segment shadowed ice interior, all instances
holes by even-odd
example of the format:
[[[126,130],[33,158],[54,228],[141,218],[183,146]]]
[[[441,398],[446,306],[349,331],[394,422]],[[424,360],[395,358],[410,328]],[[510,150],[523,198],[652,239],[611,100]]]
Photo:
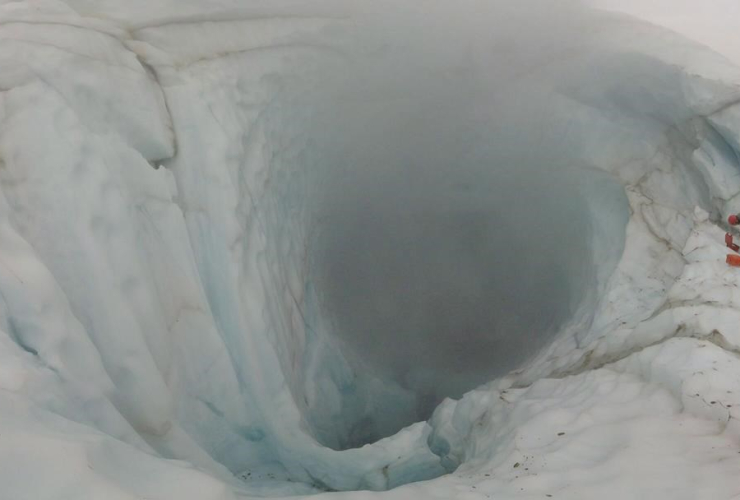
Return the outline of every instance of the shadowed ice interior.
[[[516,368],[548,344],[563,327],[583,319],[583,311],[593,308],[598,291],[597,272],[608,276],[621,252],[628,209],[622,186],[607,175],[573,160],[568,154],[548,152],[544,138],[538,148],[521,147],[536,140],[526,119],[506,115],[500,106],[486,112],[480,101],[481,94],[463,95],[458,90],[466,78],[457,78],[415,96],[412,82],[396,81],[392,93],[372,92],[374,99],[358,98],[354,90],[332,93],[332,103],[315,115],[310,142],[320,158],[309,182],[308,281],[316,302],[309,327],[322,330],[355,374],[338,394],[342,423],[313,420],[313,433],[321,443],[340,449],[357,447],[391,435],[413,422],[426,420],[445,397],[455,398]],[[599,238],[605,231],[610,234],[608,248]]]

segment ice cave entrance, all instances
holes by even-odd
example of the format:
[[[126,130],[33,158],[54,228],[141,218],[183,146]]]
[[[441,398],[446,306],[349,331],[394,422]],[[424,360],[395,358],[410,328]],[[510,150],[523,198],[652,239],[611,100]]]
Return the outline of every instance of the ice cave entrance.
[[[308,252],[312,264],[310,274],[317,305],[315,316],[360,380],[340,393],[347,427],[314,422],[313,433],[321,443],[336,449],[358,447],[393,434],[410,423],[426,420],[445,397],[457,398],[467,391],[519,367],[569,325],[587,324],[601,288],[621,255],[629,209],[622,185],[602,172],[574,162],[572,157],[518,148],[529,139],[525,136],[508,142],[509,130],[472,121],[463,115],[431,105],[415,106],[411,112],[394,102],[394,110],[381,116],[353,112],[351,122],[319,128],[329,130],[322,155],[323,175],[310,198],[316,200]]]

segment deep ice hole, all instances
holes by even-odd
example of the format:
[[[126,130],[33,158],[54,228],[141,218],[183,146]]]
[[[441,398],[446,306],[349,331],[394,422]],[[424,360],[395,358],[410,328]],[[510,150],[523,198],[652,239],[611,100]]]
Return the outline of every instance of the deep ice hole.
[[[427,107],[416,117],[398,122],[397,109],[384,117],[373,116],[379,130],[368,150],[341,161],[343,175],[332,175],[320,183],[318,221],[310,246],[311,275],[328,329],[356,370],[366,370],[381,380],[398,385],[408,393],[408,404],[380,400],[372,402],[354,432],[340,440],[324,436],[326,442],[355,447],[391,434],[414,421],[425,420],[444,397],[458,398],[465,392],[510,371],[544,346],[576,312],[587,295],[596,293],[595,265],[613,265],[613,251],[621,248],[624,228],[607,254],[594,255],[592,226],[604,226],[607,213],[592,208],[582,189],[591,178],[616,210],[608,215],[626,222],[626,201],[620,198],[621,186],[594,171],[549,163],[529,164],[525,154],[499,159],[489,145],[496,142],[495,130],[488,135],[462,115],[435,121],[435,110]]]
[[[301,237],[289,245],[301,247],[296,275],[305,277],[306,305],[302,318],[309,335],[323,338],[329,364],[340,358],[348,374],[332,382],[339,390],[316,390],[313,397],[301,398],[311,433],[324,445],[337,449],[357,447],[391,435],[411,423],[426,420],[445,397],[456,397],[517,367],[546,345],[561,328],[591,314],[605,278],[612,272],[622,250],[629,209],[621,183],[577,158],[576,151],[550,141],[543,129],[541,99],[538,89],[517,89],[513,105],[496,103],[498,92],[475,88],[481,75],[462,74],[431,83],[414,69],[401,71],[391,83],[380,77],[388,72],[364,67],[348,71],[353,77],[289,100],[283,123],[292,117],[290,131],[276,130],[276,140],[286,152],[298,148],[302,153],[277,157],[276,165],[296,174],[285,176],[284,192],[294,210],[283,213],[284,218],[302,214]],[[277,226],[288,224],[271,216]]]
[[[455,396],[519,367],[516,383],[522,388],[543,377],[559,377],[590,366],[588,347],[627,323],[633,327],[662,307],[667,289],[683,267],[682,253],[698,205],[715,217],[734,190],[722,186],[737,165],[733,113],[714,117],[736,100],[736,90],[712,80],[712,58],[700,51],[701,71],[686,63],[695,49],[670,36],[616,19],[594,19],[579,26],[568,13],[531,10],[482,15],[477,4],[459,19],[445,7],[427,17],[390,10],[376,28],[372,23],[347,37],[335,23],[270,16],[215,25],[203,18],[185,26],[152,26],[136,34],[153,49],[144,53],[158,77],[143,80],[166,97],[168,118],[157,126],[173,126],[178,152],[156,172],[148,167],[171,154],[169,143],[146,131],[125,131],[137,161],[123,154],[115,167],[100,168],[92,186],[127,172],[134,212],[145,189],[135,179],[146,174],[168,210],[154,226],[125,212],[84,205],[83,212],[127,221],[132,237],[84,249],[73,246],[58,254],[46,238],[49,226],[65,229],[68,217],[28,222],[24,236],[44,251],[84,325],[74,332],[93,334],[113,383],[96,397],[123,416],[93,422],[74,398],[64,400],[69,415],[117,437],[128,432],[135,446],[151,447],[163,457],[183,459],[228,481],[259,469],[290,482],[290,492],[309,484],[324,490],[385,489],[452,470],[467,459],[445,427],[445,415],[435,414],[430,425],[404,426],[427,418],[442,397]],[[131,311],[117,307],[128,295],[93,294],[77,284],[78,270],[100,253],[143,260],[130,263],[150,287]],[[33,194],[7,186],[8,197],[20,209],[67,192],[54,189]],[[56,154],[15,166],[15,174],[39,167],[37,178],[56,171]],[[111,265],[100,283],[107,291],[128,271]],[[79,109],[93,108],[86,92],[68,92]],[[628,218],[627,258],[618,263],[616,287],[607,283],[622,254]],[[50,98],[73,124],[77,120],[64,99]],[[33,329],[17,344],[34,356]],[[139,337],[121,320],[143,316]],[[264,20],[264,39],[243,37]],[[105,378],[93,365],[81,380]],[[119,339],[136,355],[119,357]],[[107,225],[92,217],[93,228],[105,235]],[[187,45],[192,39],[212,41],[214,46]]]

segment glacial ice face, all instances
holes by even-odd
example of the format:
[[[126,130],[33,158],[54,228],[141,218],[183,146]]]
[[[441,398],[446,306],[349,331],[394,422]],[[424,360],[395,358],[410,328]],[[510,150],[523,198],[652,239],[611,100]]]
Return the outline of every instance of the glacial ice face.
[[[0,486],[8,498],[225,498],[312,493],[323,490],[382,489],[456,472],[382,494],[390,498],[536,494],[586,499],[606,490],[623,497],[729,498],[738,464],[735,391],[740,378],[734,270],[724,267],[720,222],[724,213],[737,210],[740,74],[728,61],[678,36],[630,19],[537,2],[521,6],[430,3],[423,13],[410,6],[347,4],[128,3],[75,1],[1,4],[0,242]],[[401,296],[409,289],[434,290],[434,295]],[[48,472],[29,481],[30,469]]]

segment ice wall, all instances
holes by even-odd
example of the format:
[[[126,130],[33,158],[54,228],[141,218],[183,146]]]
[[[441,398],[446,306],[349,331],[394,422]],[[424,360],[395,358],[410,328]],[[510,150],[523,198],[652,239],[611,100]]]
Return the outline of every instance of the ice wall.
[[[390,497],[469,497],[478,486],[493,494],[559,491],[577,499],[601,491],[670,493],[667,476],[687,478],[678,493],[708,498],[730,497],[737,438],[732,395],[738,378],[733,273],[724,267],[719,220],[737,207],[740,74],[727,60],[679,36],[630,19],[540,2],[520,6],[429,3],[426,9],[385,4],[178,2],[9,2],[0,4],[0,127],[2,237],[0,241],[0,489],[7,498],[228,498],[392,487],[458,470],[457,474],[385,493]],[[430,324],[428,315],[474,287],[481,291]],[[413,424],[444,396],[457,396],[496,376],[489,384],[439,406],[428,423]],[[438,292],[437,298],[404,303],[399,296],[413,287]],[[657,468],[631,469],[650,449],[664,459]],[[500,322],[491,345],[480,346],[487,322]],[[531,296],[489,311],[470,305]],[[339,276],[332,267],[343,254],[353,257]],[[625,473],[633,480],[619,490],[608,486]],[[389,313],[367,317],[366,302]],[[435,350],[421,336],[431,327]],[[721,460],[706,475],[693,472]],[[397,299],[384,306],[386,289]]]

